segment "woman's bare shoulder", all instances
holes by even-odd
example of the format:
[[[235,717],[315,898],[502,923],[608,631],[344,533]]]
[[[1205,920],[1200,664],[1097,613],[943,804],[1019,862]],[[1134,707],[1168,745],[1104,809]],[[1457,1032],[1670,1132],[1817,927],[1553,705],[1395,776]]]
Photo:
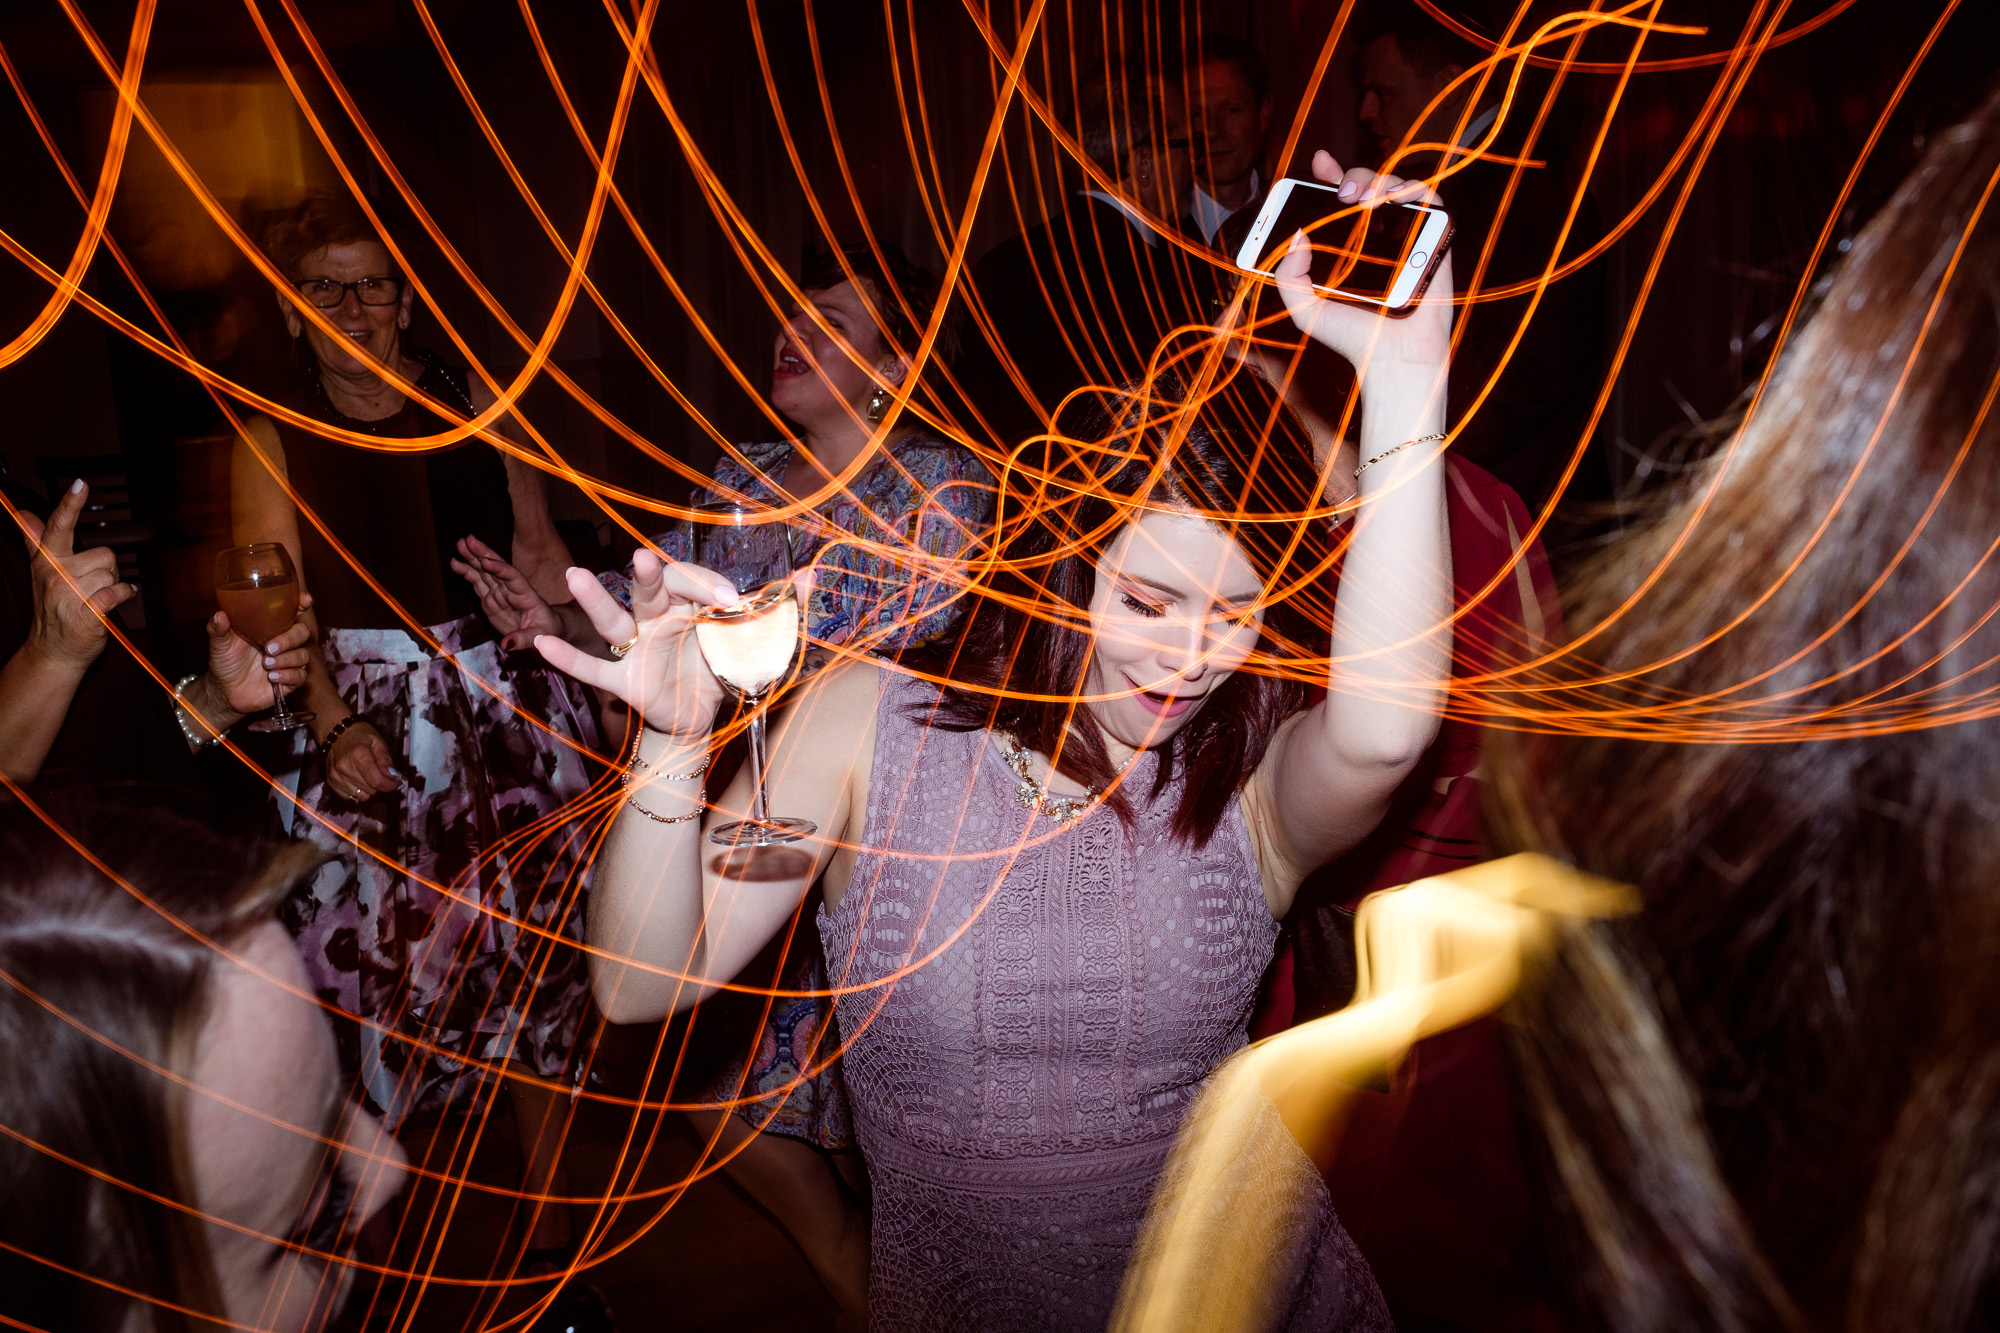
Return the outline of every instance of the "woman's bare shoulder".
[[[242,446],[244,434],[252,437],[257,445],[266,452],[281,457],[283,453],[282,437],[274,420],[265,414],[248,414],[242,418],[243,431],[237,437],[237,444]]]
[[[888,672],[874,658],[859,656],[833,662],[796,687],[791,712],[811,728],[814,739],[822,741],[863,731],[871,733],[880,696],[887,683]]]
[[[238,485],[253,484],[260,478],[288,476],[287,460],[282,438],[274,421],[268,416],[257,414],[245,416],[232,447],[232,468]]]

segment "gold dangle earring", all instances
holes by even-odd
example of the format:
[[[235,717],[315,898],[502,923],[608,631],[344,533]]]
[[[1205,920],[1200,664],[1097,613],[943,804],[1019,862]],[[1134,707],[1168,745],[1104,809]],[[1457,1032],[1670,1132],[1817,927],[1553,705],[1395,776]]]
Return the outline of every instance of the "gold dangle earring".
[[[865,410],[866,419],[872,424],[878,424],[884,419],[894,398],[893,394],[885,388],[877,387],[871,396]]]

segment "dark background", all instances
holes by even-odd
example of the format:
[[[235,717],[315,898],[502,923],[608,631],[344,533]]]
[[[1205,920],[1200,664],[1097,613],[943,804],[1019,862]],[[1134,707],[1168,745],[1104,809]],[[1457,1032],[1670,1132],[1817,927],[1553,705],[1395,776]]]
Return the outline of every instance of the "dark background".
[[[960,223],[1001,73],[967,7],[941,0],[665,5],[651,44],[680,125],[761,246],[787,268],[833,239],[857,243],[862,220],[922,262],[940,265],[939,231]],[[1842,183],[1944,4],[1854,0],[1821,27],[1764,54],[1688,195],[1594,441],[1613,479],[1627,490],[1657,481],[1690,425],[1726,413],[1756,379]],[[564,264],[487,141],[411,0],[297,0],[305,25],[422,206],[521,333],[489,313],[401,201],[277,0],[256,6],[367,196],[384,209],[438,310],[496,378],[516,372],[553,315]],[[143,612],[169,655],[195,652],[194,626],[208,613],[207,554],[227,537],[226,424],[196,380],[73,306],[45,339],[0,372],[0,457],[15,480],[45,490],[77,472],[103,480],[102,523],[144,585]],[[722,226],[669,119],[642,84],[635,96],[615,179],[681,293],[677,298],[615,210],[608,210],[588,270],[630,336],[722,438],[768,437],[772,429],[727,363],[763,388],[780,297],[742,230]],[[162,0],[146,55],[145,98],[225,206],[246,223],[308,186],[339,183],[240,0]],[[111,230],[180,335],[203,360],[245,385],[270,388],[292,372],[273,297],[148,145],[137,143],[126,165]],[[1062,116],[1109,41],[1172,50],[1193,27],[1250,39],[1270,59],[1277,110],[1270,147],[1274,160],[1340,6],[1330,0],[1115,5],[1053,0],[1028,62],[1028,83]],[[426,11],[505,150],[560,237],[579,237],[596,174],[573,133],[517,6],[490,0],[435,0]],[[113,100],[109,83],[54,0],[0,9],[0,44],[71,168],[94,186]],[[553,365],[651,448],[705,471],[714,438],[656,379],[610,321],[581,294],[554,343]],[[1967,0],[1912,81],[1835,227],[1849,233],[1896,183],[1930,133],[1970,106],[1993,68],[1991,5]],[[1625,93],[1590,188],[1599,213],[1616,224],[1659,178],[1723,73],[1712,63],[1639,75]],[[19,100],[0,93],[0,227],[54,268],[65,267],[84,217]],[[526,420],[581,471],[646,496],[680,500],[687,483],[543,375],[523,402]],[[617,96],[625,50],[603,5],[539,3],[530,10],[586,131],[601,146]],[[968,259],[976,259],[1077,176],[1017,101],[976,214]],[[1601,261],[1612,297],[1606,345],[1622,336],[1688,167]],[[1320,144],[1351,161],[1358,138],[1352,53],[1339,49],[1303,119],[1301,157]],[[1753,6],[1722,0],[1666,0],[1663,20],[1709,27],[1707,36],[1656,36],[1649,59],[1720,53],[1737,41]],[[1585,157],[1616,81],[1599,72],[1565,77],[1548,130]],[[581,560],[618,559],[630,544],[583,492],[561,484],[554,502]],[[13,338],[48,300],[50,286],[18,263],[0,258],[0,329]],[[100,252],[84,289],[150,331],[158,326],[117,264]],[[107,47],[124,58],[131,3],[82,4]],[[1023,6],[988,4],[982,11],[1000,43],[1012,46]],[[1630,39],[1606,31],[1584,42],[1584,59],[1618,60]],[[419,341],[460,358],[434,317],[424,318]],[[1789,10],[1787,27],[1815,19],[1831,0]],[[688,309],[707,321],[727,361],[703,340]]]

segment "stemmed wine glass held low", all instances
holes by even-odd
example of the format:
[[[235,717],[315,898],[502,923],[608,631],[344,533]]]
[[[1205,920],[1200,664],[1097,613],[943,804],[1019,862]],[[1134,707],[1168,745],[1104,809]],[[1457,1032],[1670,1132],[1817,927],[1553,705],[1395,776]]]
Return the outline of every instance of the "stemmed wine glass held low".
[[[765,722],[769,694],[789,673],[801,646],[803,612],[794,582],[789,527],[761,507],[735,502],[698,506],[700,565],[730,579],[741,598],[732,608],[704,607],[696,612],[694,627],[697,642],[713,675],[750,710],[748,742],[753,790],[749,818],[712,829],[708,837],[715,843],[741,847],[774,846],[795,842],[816,832],[817,825],[806,819],[769,815],[765,792],[766,743]]]
[[[296,571],[283,544],[259,543],[220,551],[214,564],[217,602],[230,621],[231,630],[262,653],[266,645],[290,628],[298,617],[299,585]],[[282,688],[273,682],[274,714],[250,723],[249,730],[259,733],[288,732],[303,726],[315,716],[314,712],[289,712]]]

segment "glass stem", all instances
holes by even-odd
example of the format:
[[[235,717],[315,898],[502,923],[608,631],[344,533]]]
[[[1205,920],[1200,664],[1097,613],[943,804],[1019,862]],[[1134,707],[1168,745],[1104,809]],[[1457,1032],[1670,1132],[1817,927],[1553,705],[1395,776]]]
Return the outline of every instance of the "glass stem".
[[[750,701],[753,710],[749,722],[749,759],[753,789],[749,819],[760,825],[768,823],[765,793],[765,711],[757,701]]]
[[[289,718],[289,713],[287,708],[283,690],[278,682],[272,681],[272,687],[274,696],[275,714],[276,720],[282,721]]]

